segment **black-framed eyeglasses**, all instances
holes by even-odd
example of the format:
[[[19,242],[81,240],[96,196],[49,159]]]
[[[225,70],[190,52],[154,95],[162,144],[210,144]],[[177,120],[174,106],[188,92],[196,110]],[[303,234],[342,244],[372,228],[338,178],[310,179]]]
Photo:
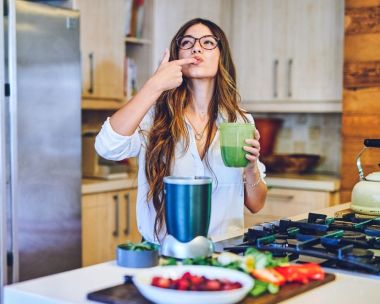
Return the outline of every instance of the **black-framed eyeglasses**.
[[[176,38],[176,43],[179,48],[185,50],[192,48],[195,44],[198,39],[202,48],[207,50],[211,50],[216,48],[217,47],[220,39],[212,35],[206,35],[199,38],[196,38],[192,36],[188,35],[180,37]]]

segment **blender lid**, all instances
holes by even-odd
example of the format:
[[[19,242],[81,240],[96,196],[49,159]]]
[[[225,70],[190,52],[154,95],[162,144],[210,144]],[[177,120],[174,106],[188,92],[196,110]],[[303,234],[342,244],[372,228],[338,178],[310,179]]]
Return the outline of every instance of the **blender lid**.
[[[179,176],[167,176],[163,178],[164,183],[170,184],[189,185],[196,185],[211,184],[213,180],[209,177],[203,176],[187,176],[183,177]]]

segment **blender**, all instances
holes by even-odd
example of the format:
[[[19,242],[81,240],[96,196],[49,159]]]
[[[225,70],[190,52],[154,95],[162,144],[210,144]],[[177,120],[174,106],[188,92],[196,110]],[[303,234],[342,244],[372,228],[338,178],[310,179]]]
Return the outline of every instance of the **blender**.
[[[211,203],[212,179],[208,177],[186,177],[166,176],[164,180],[165,212],[165,221],[167,230],[167,234],[163,242],[161,249],[162,256],[173,257],[178,259],[193,258],[201,256],[207,257],[212,255],[214,248],[213,242],[207,236],[209,227],[211,212]]]

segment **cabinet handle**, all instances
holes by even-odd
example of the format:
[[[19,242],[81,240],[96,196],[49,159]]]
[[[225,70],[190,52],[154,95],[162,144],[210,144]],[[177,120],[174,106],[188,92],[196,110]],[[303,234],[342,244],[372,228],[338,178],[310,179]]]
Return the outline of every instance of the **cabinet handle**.
[[[115,228],[112,234],[114,235],[112,236],[118,237],[119,235],[119,196],[117,195],[116,195],[113,196],[114,202],[115,209],[114,207],[115,213],[115,224],[114,228]]]
[[[274,194],[270,194],[269,192],[268,197],[279,200],[286,201],[290,201],[294,199],[294,195],[290,195]]]
[[[279,60],[277,59],[275,59],[273,65],[273,97],[277,98],[278,96],[278,70]]]
[[[129,193],[128,193],[124,195],[124,197],[126,204],[126,225],[124,230],[124,234],[127,236],[130,232],[130,197]]]
[[[126,235],[128,235],[130,231],[130,224],[131,220],[130,215],[131,215],[130,204],[130,198],[129,193],[127,193],[124,195],[124,199],[126,204],[126,219],[124,233]]]
[[[290,59],[288,61],[288,97],[292,97],[292,71],[293,61],[294,60]]]
[[[92,94],[93,93],[94,83],[94,57],[93,53],[89,53],[89,59],[90,67],[89,71],[90,81],[90,85],[88,91],[88,93]]]

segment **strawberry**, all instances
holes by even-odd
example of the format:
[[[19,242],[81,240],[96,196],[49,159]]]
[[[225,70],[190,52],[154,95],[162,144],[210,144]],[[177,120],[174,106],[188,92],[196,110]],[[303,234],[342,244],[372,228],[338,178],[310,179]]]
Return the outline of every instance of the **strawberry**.
[[[242,287],[241,283],[237,282],[233,282],[226,279],[219,280],[217,279],[208,279],[204,276],[193,275],[189,272],[185,272],[181,277],[177,279],[173,279],[156,276],[152,278],[151,285],[156,287],[179,290],[205,291],[213,291],[228,290],[237,289]]]
[[[158,286],[158,283],[161,278],[156,276],[152,278],[152,280],[151,285],[156,286]]]
[[[205,290],[212,291],[217,291],[222,289],[222,284],[217,280],[210,280],[205,283]]]
[[[192,276],[190,280],[191,280],[192,284],[197,286],[203,283],[204,281],[203,277],[197,276],[193,275],[195,276]]]
[[[163,288],[169,288],[171,284],[170,280],[171,281],[172,280],[165,278],[161,278],[157,281],[157,285],[155,286]]]
[[[180,290],[188,290],[190,286],[190,282],[189,281],[185,279],[182,279],[178,281],[177,284],[177,289]]]
[[[185,272],[182,276],[181,278],[184,279],[191,279],[192,278],[192,274],[191,276],[190,272]]]

